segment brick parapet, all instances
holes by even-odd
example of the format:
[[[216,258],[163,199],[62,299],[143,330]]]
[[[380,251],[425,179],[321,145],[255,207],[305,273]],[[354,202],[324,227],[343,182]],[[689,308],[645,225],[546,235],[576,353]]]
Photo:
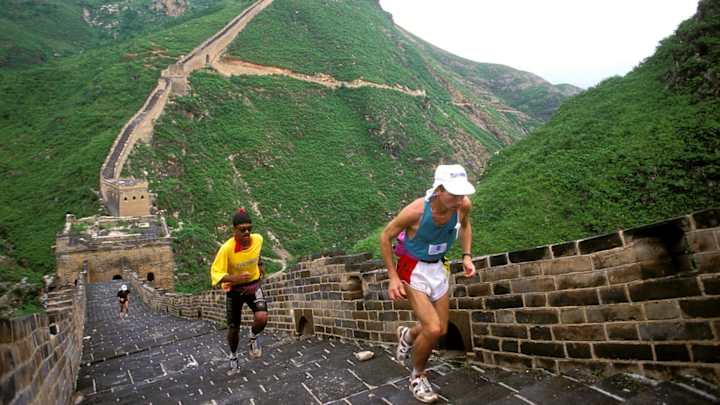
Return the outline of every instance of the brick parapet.
[[[64,286],[48,293],[47,312],[35,314],[9,320],[0,320],[0,401],[4,404],[69,404],[74,403],[75,388],[81,360],[86,301],[85,289],[86,273],[81,273],[77,286]]]
[[[628,371],[662,378],[674,374],[697,374],[717,383],[720,379],[720,210],[710,209],[660,223],[581,240],[474,258],[479,274],[468,280],[461,273],[461,262],[452,262],[450,281],[450,323],[462,336],[464,350],[484,363],[517,368],[534,367],[559,372],[581,367],[611,372]],[[413,324],[415,319],[407,301],[393,302],[387,299],[387,273],[381,262],[362,255],[312,256],[291,270],[268,278],[263,287],[270,309],[268,327],[296,333],[394,343],[396,326]],[[225,319],[224,294],[218,290],[194,296],[185,296],[153,293],[146,296],[161,309],[190,317],[199,316],[221,322]],[[252,319],[248,310],[243,316],[246,323]]]
[[[163,217],[156,215],[128,217],[120,219],[112,217],[88,217],[75,222],[74,217],[67,219],[64,231],[58,234],[55,242],[56,273],[61,283],[73,284],[82,269],[87,270],[87,282],[107,282],[120,275],[123,268],[130,268],[146,279],[151,279],[154,286],[170,289],[174,288],[174,271],[175,263],[172,251],[172,241]],[[77,222],[93,225],[80,233],[71,231],[72,225]]]

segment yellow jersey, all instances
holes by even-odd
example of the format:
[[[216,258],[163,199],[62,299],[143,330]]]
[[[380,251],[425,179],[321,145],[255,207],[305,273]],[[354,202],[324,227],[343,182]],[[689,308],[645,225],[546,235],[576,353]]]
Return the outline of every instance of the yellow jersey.
[[[260,278],[260,271],[259,266],[260,254],[263,242],[263,237],[259,234],[250,234],[251,244],[249,248],[235,252],[236,244],[234,237],[225,242],[220,248],[217,253],[211,268],[211,283],[214,288],[225,275],[235,275],[245,273],[250,275],[247,283],[255,281]],[[223,283],[223,288],[226,292],[230,290],[230,283]]]

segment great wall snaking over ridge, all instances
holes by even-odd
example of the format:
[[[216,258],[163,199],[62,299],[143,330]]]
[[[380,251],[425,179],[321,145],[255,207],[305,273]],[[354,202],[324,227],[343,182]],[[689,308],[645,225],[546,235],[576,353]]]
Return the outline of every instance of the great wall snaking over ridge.
[[[473,258],[479,272],[472,280],[463,278],[457,263],[452,264],[450,299],[450,328],[441,348],[463,352],[476,364],[517,369],[543,369],[557,374],[582,369],[601,375],[631,373],[660,379],[680,375],[699,377],[718,385],[720,381],[720,209],[708,209],[658,223],[580,240]],[[149,215],[150,204],[146,180],[121,179],[122,168],[135,142],[150,142],[153,121],[160,115],[171,94],[187,93],[187,74],[212,64],[250,19],[270,4],[271,0],[259,0],[218,33],[165,71],[142,109],[125,125],[101,169],[101,196],[113,217],[76,219],[70,214],[56,244],[57,282],[49,288],[46,313],[0,321],[0,400],[4,403],[73,403],[81,361],[88,365],[128,356],[129,352],[109,354],[107,358],[83,358],[83,347],[92,343],[85,334],[88,284],[122,278],[152,311],[189,319],[205,319],[221,325],[225,319],[225,295],[216,289],[196,295],[172,293],[174,264],[169,231],[161,216]],[[387,298],[387,274],[381,261],[366,255],[325,254],[303,258],[296,267],[269,276],[264,285],[270,308],[269,327],[272,331],[372,343],[393,344],[397,326],[415,322],[407,301],[392,302]],[[719,398],[703,393],[713,403]]]
[[[161,115],[169,99],[173,94],[184,95],[188,94],[188,77],[193,71],[208,67],[215,61],[251,19],[272,3],[272,0],[259,0],[231,21],[221,30],[162,72],[158,84],[139,111],[125,125],[116,139],[101,169],[100,178],[100,190],[104,205],[109,213],[114,216],[128,216],[149,215],[152,202],[147,181],[143,179],[127,179],[121,178],[123,168],[136,142],[150,143],[155,120]]]
[[[211,68],[226,76],[239,75],[281,75],[333,88],[345,87],[350,88],[370,87],[400,92],[417,97],[425,96],[425,90],[412,90],[398,84],[394,85],[379,84],[360,79],[349,81],[339,81],[326,74],[309,75],[293,72],[288,69],[259,65],[237,60],[222,60],[221,56],[227,47],[253,18],[272,3],[272,0],[259,0],[230,22],[220,31],[163,71],[156,87],[151,93],[142,107],[125,125],[116,139],[101,169],[100,189],[104,204],[109,213],[114,216],[125,216],[148,215],[152,204],[147,181],[143,179],[121,178],[122,170],[136,142],[150,143],[155,120],[161,115],[168,101],[173,94],[184,95],[188,94],[188,77],[194,70]]]

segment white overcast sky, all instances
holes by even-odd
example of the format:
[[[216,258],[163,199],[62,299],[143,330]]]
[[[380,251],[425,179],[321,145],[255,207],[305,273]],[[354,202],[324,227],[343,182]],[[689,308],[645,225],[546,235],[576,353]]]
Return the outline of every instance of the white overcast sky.
[[[452,53],[474,61],[501,64],[536,74],[554,84],[569,83],[584,88],[590,87],[611,76],[625,74],[653,53],[660,40],[673,34],[678,25],[696,12],[698,0],[379,0],[383,9],[391,13],[396,24],[425,40]]]

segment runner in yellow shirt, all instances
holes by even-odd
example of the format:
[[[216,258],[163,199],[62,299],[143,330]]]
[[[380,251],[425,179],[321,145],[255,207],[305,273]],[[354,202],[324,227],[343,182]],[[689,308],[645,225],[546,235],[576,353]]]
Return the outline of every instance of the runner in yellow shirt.
[[[232,371],[238,368],[238,362],[236,353],[239,342],[239,329],[243,304],[247,304],[254,314],[254,319],[249,340],[249,354],[252,359],[262,356],[262,351],[258,339],[267,322],[267,305],[260,284],[265,272],[260,256],[263,240],[262,234],[252,233],[252,220],[244,208],[240,208],[233,216],[233,237],[228,240],[219,248],[211,269],[211,280],[213,287],[220,285],[226,292],[226,316],[228,327],[228,333],[227,337],[230,350],[230,366]]]

